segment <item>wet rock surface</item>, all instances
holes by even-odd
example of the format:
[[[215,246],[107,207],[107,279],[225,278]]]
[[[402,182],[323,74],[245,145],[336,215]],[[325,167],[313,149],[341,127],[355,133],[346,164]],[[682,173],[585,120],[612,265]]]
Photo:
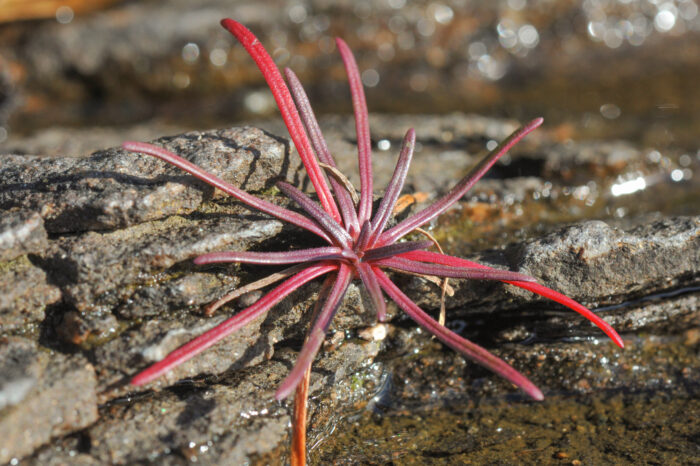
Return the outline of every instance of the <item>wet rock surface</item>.
[[[519,394],[507,395],[510,390],[503,382],[446,351],[424,334],[398,329],[394,330],[395,349],[401,357],[391,356],[383,363],[384,383],[371,404],[351,415],[311,456],[310,464],[387,464],[524,463],[539,462],[632,464],[650,462],[692,464],[696,458],[698,426],[693,420],[700,412],[698,400],[698,320],[692,329],[671,334],[626,338],[624,351],[603,340],[582,340],[560,344],[504,345],[494,352],[523,371],[545,390],[546,399],[540,403],[533,403]],[[419,380],[417,387],[405,382]]]
[[[137,389],[125,385],[126,378],[235,312],[243,304],[228,305],[212,317],[202,316],[202,306],[230,290],[267,275],[267,268],[232,266],[195,267],[190,260],[202,253],[224,249],[284,250],[311,243],[304,233],[248,209],[151,158],[109,149],[81,157],[1,155],[0,186],[11,237],[19,237],[17,225],[36,225],[37,241],[25,241],[0,263],[8,296],[36,275],[22,306],[2,304],[15,317],[3,319],[0,364],[12,376],[0,387],[0,428],[7,422],[32,426],[34,410],[52,402],[51,418],[22,442],[0,444],[5,462],[20,457],[23,464],[98,464],[148,462],[183,464],[194,460],[214,464],[279,462],[287,453],[291,404],[274,402],[273,391],[292,366],[310,319],[308,310],[317,297],[318,284],[310,284],[231,337],[148,386]],[[497,353],[535,381],[558,403],[561,397],[621,390],[667,392],[680,383],[692,394],[698,384],[697,351],[699,260],[700,219],[692,213],[698,197],[697,178],[674,183],[669,174],[680,165],[678,153],[661,162],[630,144],[582,143],[580,153],[545,130],[522,146],[430,229],[450,252],[495,266],[524,272],[596,309],[626,335],[628,350],[614,349],[592,325],[555,305],[501,284],[450,281],[456,294],[447,300],[449,326]],[[393,320],[386,341],[365,341],[375,320],[363,291],[352,285],[312,375],[310,445],[349,425],[345,419],[361,406],[388,411],[421,405],[427,409],[451,401],[486,404],[507,398],[520,410],[524,399],[504,382],[451,352],[415,329],[393,306],[389,310]],[[234,183],[280,204],[287,202],[270,187],[281,176],[303,186],[296,156],[276,134],[279,121],[263,124],[271,133],[245,127],[160,138],[159,142]],[[420,147],[408,180],[405,216],[444,192],[478,158],[488,140],[499,139],[514,127],[514,122],[455,114],[448,117],[416,116]],[[374,117],[374,138],[391,141],[391,150],[375,150],[378,188],[389,178],[406,120],[391,116]],[[330,117],[322,121],[340,168],[356,181],[352,127],[346,118]],[[439,288],[419,278],[395,276],[398,283],[428,310],[438,309]],[[609,192],[630,173],[658,182],[639,192],[615,197]],[[656,213],[630,207],[643,196],[658,197],[662,192],[674,208],[651,204]],[[339,449],[312,453],[312,460],[322,462]],[[138,200],[146,195],[173,202],[147,205]],[[79,402],[81,408],[58,421],[54,410],[71,410]],[[8,190],[8,180],[20,176],[25,181]],[[40,204],[53,204],[53,209],[41,211]],[[115,198],[119,208],[105,208]],[[641,330],[652,337],[635,337]]]
[[[61,296],[60,289],[48,282],[45,271],[31,263],[25,255],[20,258],[6,262],[0,262],[0,329],[4,332],[15,330],[30,329],[44,318],[44,311],[46,306],[59,300]]]
[[[0,222],[0,331],[5,332],[15,328],[26,327],[43,319],[45,306],[53,303],[60,299],[60,290],[48,282],[44,271],[29,260],[27,254],[39,253],[48,247],[47,234],[44,228],[42,219],[38,213],[26,211],[4,212]]]

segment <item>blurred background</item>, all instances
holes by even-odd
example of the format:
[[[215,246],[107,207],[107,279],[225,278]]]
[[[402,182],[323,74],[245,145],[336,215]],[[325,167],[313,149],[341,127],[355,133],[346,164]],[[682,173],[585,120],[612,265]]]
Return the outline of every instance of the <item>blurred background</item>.
[[[349,113],[351,108],[344,72],[333,42],[334,36],[343,36],[358,57],[371,113],[445,114],[456,111],[523,120],[542,115],[558,139],[622,138],[659,151],[679,150],[696,159],[700,92],[700,17],[696,0],[589,0],[409,1],[405,0],[252,2],[223,0],[122,1],[118,0],[0,0],[0,142],[11,148],[11,141],[51,127],[121,127],[149,121],[189,129],[229,126],[241,121],[277,115],[274,103],[258,71],[239,44],[219,26],[219,19],[230,16],[247,25],[260,37],[280,67],[290,66],[300,76],[318,113]]]

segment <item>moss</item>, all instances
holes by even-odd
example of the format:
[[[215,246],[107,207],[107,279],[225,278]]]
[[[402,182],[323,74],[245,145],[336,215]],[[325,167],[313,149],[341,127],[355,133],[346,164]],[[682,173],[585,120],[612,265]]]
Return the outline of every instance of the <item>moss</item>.
[[[16,271],[25,269],[33,266],[29,260],[27,255],[23,255],[10,261],[0,261],[0,276],[9,273],[16,273]]]

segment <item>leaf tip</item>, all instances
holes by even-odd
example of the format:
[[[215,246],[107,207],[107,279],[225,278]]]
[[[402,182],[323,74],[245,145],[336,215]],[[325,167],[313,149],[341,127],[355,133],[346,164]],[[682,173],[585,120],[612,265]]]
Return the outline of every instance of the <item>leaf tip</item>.
[[[528,389],[528,395],[536,401],[542,401],[544,400],[544,396],[540,389],[536,387],[533,386],[529,391]]]

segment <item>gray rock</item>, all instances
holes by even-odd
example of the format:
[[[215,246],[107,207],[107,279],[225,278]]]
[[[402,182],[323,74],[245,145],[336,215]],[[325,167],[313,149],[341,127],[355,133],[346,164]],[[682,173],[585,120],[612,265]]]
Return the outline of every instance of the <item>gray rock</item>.
[[[700,217],[679,217],[641,226],[625,232],[598,221],[591,221],[567,227],[544,237],[513,244],[503,249],[484,252],[470,259],[490,266],[518,271],[537,278],[538,282],[585,304],[617,304],[635,297],[656,293],[666,289],[697,284],[700,260]],[[542,298],[514,286],[490,282],[454,281],[455,295],[446,302],[457,316],[467,317],[470,312],[518,307],[528,303],[543,303]],[[418,303],[428,308],[436,308],[439,296],[434,285],[424,285],[413,295]],[[410,282],[416,286],[421,279],[413,278]]]
[[[145,223],[108,233],[89,232],[79,236],[63,237],[55,241],[45,256],[44,266],[50,269],[56,282],[62,287],[66,299],[80,311],[98,310],[131,299],[135,292],[144,290],[136,287],[155,280],[168,282],[168,276],[157,280],[156,274],[167,270],[179,263],[205,253],[222,250],[244,250],[280,232],[282,227],[280,222],[273,220],[254,220],[255,217],[220,216],[193,218],[172,216],[164,220]],[[217,283],[210,280],[203,289],[197,291],[190,299],[192,304],[200,304],[208,299]],[[152,306],[158,303],[153,301],[145,301],[143,305]],[[182,286],[179,292],[196,291]],[[147,314],[151,311],[146,309],[140,314]],[[193,267],[188,263],[185,270]],[[155,297],[141,294],[141,297]]]
[[[132,463],[140,461],[161,461],[173,454],[184,455],[186,459],[215,464],[240,464],[279,448],[288,436],[289,415],[288,402],[281,404],[273,399],[274,390],[288,372],[294,358],[292,353],[286,352],[273,359],[259,364],[255,370],[233,373],[212,384],[190,384],[136,398],[127,403],[114,402],[107,407],[112,415],[104,417],[87,431],[91,440],[90,455],[104,463]],[[328,354],[313,372],[310,389],[311,395],[331,390],[340,394],[348,381],[347,376],[368,363],[378,352],[378,344],[371,342],[347,342]],[[343,396],[338,396],[332,405],[346,401]]]
[[[47,235],[41,217],[35,212],[23,211],[19,212],[7,212],[0,219],[0,333],[40,321],[44,315],[44,309],[46,305],[56,302],[61,296],[58,288],[48,283],[45,272],[32,264],[27,255],[41,252],[48,247]]]
[[[231,373],[246,367],[255,366],[272,357],[275,344],[290,340],[303,340],[306,330],[310,324],[310,309],[317,298],[318,285],[308,284],[274,307],[262,316],[229,336],[206,351],[157,379],[150,386],[163,387],[188,378]],[[125,395],[130,392],[117,384],[126,376],[133,376],[186,342],[210,329],[235,313],[225,308],[210,319],[182,312],[173,312],[161,307],[165,312],[160,316],[151,319],[141,325],[135,325],[94,349],[93,353],[104,401],[119,395]],[[360,293],[360,287],[351,285],[331,327],[331,331],[341,331],[373,324],[375,317],[367,298]]]
[[[3,377],[0,387],[0,411],[17,404],[24,400],[36,385],[40,370],[39,366],[37,348],[30,341],[17,338],[4,338],[0,347],[0,366]]]
[[[62,297],[59,288],[47,282],[46,273],[40,268],[32,264],[25,255],[8,262],[0,262],[0,335],[12,330],[26,327],[36,323],[43,319],[45,306],[56,302]]]
[[[38,350],[35,344],[23,338],[3,338],[0,342],[0,365],[3,369],[3,380],[0,389],[0,398],[5,403],[0,412],[0,461],[4,463],[14,458],[21,458],[47,442],[53,437],[76,431],[89,425],[98,419],[94,369],[82,355],[67,356]]]
[[[34,210],[40,213],[44,220],[47,231],[53,233],[120,228],[173,215],[190,213],[213,195],[214,190],[174,167],[151,156],[129,153],[122,149],[109,149],[85,158],[3,156],[3,166],[0,172],[0,208]],[[259,130],[237,129],[187,133],[178,137],[158,139],[155,143],[163,146],[240,188],[251,191],[261,190],[270,186],[275,176],[286,177],[294,169],[287,158],[284,144]]]
[[[610,227],[603,222],[589,222],[568,227],[557,234],[538,239],[516,247],[518,251],[510,257],[511,263],[517,264],[520,270],[538,277],[545,283],[556,283],[559,291],[575,298],[591,300],[600,303],[618,302],[624,298],[651,294],[670,287],[687,285],[696,281],[700,270],[700,217],[680,217],[667,219],[624,232]]]
[[[39,253],[47,247],[47,235],[40,215],[35,212],[9,212],[0,218],[0,261],[8,261],[29,253]]]

